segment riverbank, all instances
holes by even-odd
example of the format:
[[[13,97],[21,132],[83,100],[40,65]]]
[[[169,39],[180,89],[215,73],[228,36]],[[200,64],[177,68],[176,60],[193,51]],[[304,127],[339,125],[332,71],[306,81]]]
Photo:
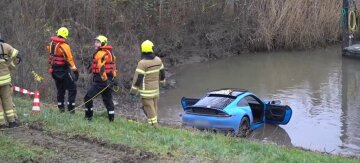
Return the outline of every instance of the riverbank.
[[[48,73],[48,53],[45,48],[49,43],[49,37],[55,35],[57,29],[62,26],[68,27],[70,31],[69,37],[67,41],[70,45],[80,74],[78,85],[80,91],[88,88],[92,77],[87,72],[87,67],[91,62],[94,51],[93,44],[93,39],[100,34],[107,36],[110,45],[114,47],[113,52],[116,57],[120,75],[118,79],[122,90],[128,91],[131,87],[131,82],[137,62],[140,57],[140,51],[139,46],[143,41],[149,39],[155,43],[155,53],[161,57],[165,63],[165,67],[175,66],[188,61],[195,61],[212,60],[251,52],[270,51],[285,49],[306,49],[326,46],[330,44],[339,43],[340,33],[339,21],[341,16],[341,1],[336,0],[322,1],[305,0],[293,1],[276,1],[272,0],[246,1],[222,0],[200,1],[196,0],[178,1],[151,1],[129,0],[93,1],[83,0],[73,1],[67,0],[60,4],[52,1],[42,0],[29,1],[12,1],[3,5],[3,17],[13,19],[9,22],[3,19],[0,29],[3,39],[24,54],[22,57],[26,64],[21,64],[12,77],[16,84],[27,89],[40,89],[41,95],[49,101],[55,101],[55,86],[51,77]],[[33,81],[31,71],[35,71],[44,77],[44,82],[38,83]],[[45,90],[40,88],[50,88]],[[22,12],[13,12],[18,10]]]
[[[145,162],[168,161],[177,161],[181,162],[196,161],[254,162],[355,162],[360,161],[356,159],[311,152],[298,149],[254,142],[242,138],[230,137],[220,134],[202,132],[180,128],[174,128],[167,126],[158,128],[154,128],[145,124],[127,120],[121,117],[117,118],[114,123],[109,123],[105,115],[101,113],[97,112],[92,123],[85,120],[82,113],[74,115],[66,113],[60,115],[56,109],[42,107],[42,114],[35,116],[27,116],[30,112],[31,102],[21,99],[16,99],[17,110],[22,119],[27,125],[17,129],[1,131],[1,141],[8,139],[14,139],[22,145],[14,144],[20,148],[33,150],[33,154],[26,158],[21,154],[11,157],[6,156],[5,158],[11,161],[17,162],[17,160],[31,159],[35,161],[40,161],[38,159],[52,160],[60,162],[73,160],[80,161],[95,161],[93,159],[100,159],[97,161],[121,161],[134,162],[141,161]],[[42,154],[41,151],[45,152],[54,153],[52,155]],[[2,146],[0,151],[7,151]]]

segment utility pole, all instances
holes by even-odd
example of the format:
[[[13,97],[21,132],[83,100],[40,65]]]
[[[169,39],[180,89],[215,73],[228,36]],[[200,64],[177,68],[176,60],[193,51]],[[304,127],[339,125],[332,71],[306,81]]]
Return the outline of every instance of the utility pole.
[[[343,0],[343,5],[341,13],[341,17],[342,23],[341,21],[342,27],[342,53],[344,56],[344,50],[343,50],[344,48],[349,46],[349,35],[348,18],[349,1],[350,0]]]

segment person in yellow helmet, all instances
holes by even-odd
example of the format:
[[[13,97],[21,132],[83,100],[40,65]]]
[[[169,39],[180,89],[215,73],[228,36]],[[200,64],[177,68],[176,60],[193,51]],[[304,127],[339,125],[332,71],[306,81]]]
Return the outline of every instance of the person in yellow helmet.
[[[10,45],[4,42],[0,34],[0,128],[4,128],[7,127],[12,128],[20,126],[21,124],[20,122],[16,120],[17,117],[15,108],[13,104],[12,95],[11,77],[10,70],[11,68],[15,68],[16,64],[20,63],[21,61],[18,50],[14,48]],[[8,126],[6,126],[6,119],[8,122]]]
[[[108,120],[113,123],[115,115],[114,106],[112,95],[112,86],[117,85],[117,81],[114,79],[117,75],[116,62],[116,57],[113,55],[112,50],[113,49],[111,45],[108,45],[108,41],[106,37],[102,35],[100,35],[95,38],[95,44],[96,51],[94,55],[93,54],[93,59],[91,67],[91,71],[93,74],[93,82],[91,88],[87,92],[84,98],[85,106],[85,118],[91,120],[93,116],[93,98],[100,94],[102,95],[102,98],[108,113]]]
[[[158,112],[159,88],[160,84],[165,84],[165,75],[164,66],[161,59],[155,55],[153,49],[154,45],[151,41],[147,40],[141,44],[141,53],[142,51],[141,59],[138,63],[136,68],[135,73],[133,78],[132,87],[130,91],[130,96],[133,100],[136,98],[136,94],[140,94],[144,112],[147,117],[148,123],[152,125],[157,126],[158,121],[157,110]]]
[[[69,30],[65,27],[60,27],[56,33],[57,35],[50,38],[51,41],[49,45],[47,46],[49,54],[49,63],[51,67],[48,72],[53,76],[57,90],[57,105],[60,111],[61,112],[65,112],[65,97],[66,89],[68,92],[68,99],[67,108],[70,113],[75,113],[75,101],[77,92],[76,83],[79,77],[79,73],[75,64],[75,61],[70,47],[66,40],[69,34]]]

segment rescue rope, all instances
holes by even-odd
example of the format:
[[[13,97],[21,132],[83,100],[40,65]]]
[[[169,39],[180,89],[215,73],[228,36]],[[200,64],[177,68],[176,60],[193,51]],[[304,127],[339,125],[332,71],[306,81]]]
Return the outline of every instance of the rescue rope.
[[[94,96],[85,102],[71,110],[72,111],[76,110],[80,108],[92,100],[98,96],[108,88],[109,88],[111,84],[108,84],[107,86],[100,91]],[[120,88],[118,87],[120,86],[112,86],[111,90],[112,89],[116,94],[118,92]],[[115,87],[116,89],[113,88]]]
[[[113,86],[112,89],[116,94],[120,89],[120,87],[118,86]]]
[[[80,105],[69,111],[74,111],[79,109],[86,104],[95,98],[107,89],[110,85],[109,83],[107,86],[100,91],[94,96]]]

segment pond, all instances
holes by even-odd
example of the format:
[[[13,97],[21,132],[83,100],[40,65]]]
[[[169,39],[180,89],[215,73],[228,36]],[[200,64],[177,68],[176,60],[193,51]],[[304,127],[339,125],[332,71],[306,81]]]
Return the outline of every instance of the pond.
[[[330,48],[304,51],[260,53],[245,54],[220,60],[203,63],[197,63],[180,67],[172,78],[176,81],[176,88],[168,90],[161,94],[160,101],[159,116],[160,120],[177,123],[181,121],[179,114],[183,113],[180,102],[181,97],[199,97],[211,90],[222,88],[241,88],[249,90],[263,99],[272,99],[281,100],[282,104],[289,105],[293,110],[293,117],[287,125],[273,126],[266,126],[262,129],[254,132],[249,138],[283,145],[300,147],[308,149],[336,154],[353,155],[360,156],[360,64],[360,60],[342,57],[340,47],[328,47]]]

